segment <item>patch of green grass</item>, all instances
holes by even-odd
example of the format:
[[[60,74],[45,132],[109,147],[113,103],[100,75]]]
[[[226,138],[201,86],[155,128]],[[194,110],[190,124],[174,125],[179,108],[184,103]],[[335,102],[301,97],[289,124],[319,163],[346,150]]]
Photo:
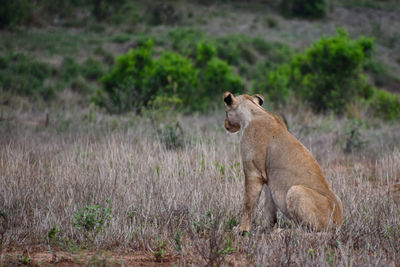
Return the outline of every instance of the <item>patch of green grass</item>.
[[[38,61],[26,54],[10,52],[9,54],[0,57],[0,87],[2,90],[9,91],[16,94],[28,96],[35,96],[40,95],[47,99],[52,97],[54,95],[54,91],[49,87],[44,85],[45,81],[52,77],[56,71],[52,66],[46,63]]]
[[[115,34],[112,38],[111,36],[111,41],[117,43],[124,43],[130,40],[131,38],[131,36],[127,34],[121,33],[116,35]]]

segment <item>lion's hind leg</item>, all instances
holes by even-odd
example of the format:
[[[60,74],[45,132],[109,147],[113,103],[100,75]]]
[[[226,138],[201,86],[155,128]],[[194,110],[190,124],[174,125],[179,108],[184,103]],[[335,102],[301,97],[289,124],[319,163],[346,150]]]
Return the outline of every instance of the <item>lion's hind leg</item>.
[[[300,224],[305,225],[315,230],[320,231],[328,228],[331,220],[332,210],[332,204],[330,200],[326,197],[314,190],[304,186],[300,185],[296,185],[291,187],[287,193],[286,199],[287,207],[289,213],[293,220]]]

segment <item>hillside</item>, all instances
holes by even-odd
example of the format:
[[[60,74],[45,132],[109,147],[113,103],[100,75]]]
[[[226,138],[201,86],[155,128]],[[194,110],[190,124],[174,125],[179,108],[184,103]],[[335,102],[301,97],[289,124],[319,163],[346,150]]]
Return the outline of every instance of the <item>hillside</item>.
[[[363,266],[370,265],[397,266],[400,261],[400,75],[400,3],[396,0],[327,0],[325,16],[308,18],[283,13],[280,0],[218,1],[145,1],[111,0],[36,1],[18,0],[11,14],[0,8],[0,159],[0,266],[87,266],[174,266],[178,265],[209,266],[290,266]],[[242,210],[244,180],[239,146],[240,135],[227,134],[223,127],[225,112],[221,94],[226,90],[263,95],[266,100],[263,107],[284,119],[291,133],[305,145],[319,163],[330,186],[343,202],[345,220],[341,228],[316,233],[290,220],[279,212],[277,225],[269,232],[265,221],[264,194],[256,208],[251,233],[247,236],[238,236],[237,229]]]

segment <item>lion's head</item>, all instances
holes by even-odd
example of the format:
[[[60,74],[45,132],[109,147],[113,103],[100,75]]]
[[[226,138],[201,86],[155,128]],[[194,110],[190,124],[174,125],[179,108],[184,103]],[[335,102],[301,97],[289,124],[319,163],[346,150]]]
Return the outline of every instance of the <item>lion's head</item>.
[[[251,96],[246,94],[240,95],[236,97],[230,92],[225,92],[223,95],[223,99],[225,103],[226,107],[226,111],[225,128],[230,132],[235,133],[242,129],[246,127],[251,120],[252,116],[252,111],[257,108],[263,108],[260,106],[264,103],[264,98],[258,94]]]

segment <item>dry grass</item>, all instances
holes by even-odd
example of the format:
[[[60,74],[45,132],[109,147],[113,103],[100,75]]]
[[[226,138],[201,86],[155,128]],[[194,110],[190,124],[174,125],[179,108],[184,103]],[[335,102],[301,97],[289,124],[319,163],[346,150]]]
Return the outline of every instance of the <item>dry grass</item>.
[[[209,265],[225,263],[271,265],[330,265],[337,266],[360,265],[375,265],[396,266],[400,261],[400,216],[399,195],[400,173],[400,124],[385,124],[379,121],[364,122],[359,128],[359,134],[351,153],[345,155],[343,151],[349,137],[345,134],[352,125],[350,121],[329,116],[317,116],[304,111],[287,114],[290,129],[315,155],[334,190],[342,199],[345,210],[345,224],[334,233],[310,233],[280,216],[279,227],[269,234],[263,221],[263,199],[258,206],[251,235],[247,237],[239,237],[231,230],[240,214],[243,189],[243,180],[239,152],[240,135],[229,135],[222,129],[223,111],[201,117],[195,116],[179,118],[184,134],[184,146],[173,150],[165,148],[162,134],[150,119],[132,116],[117,117],[105,115],[95,111],[62,112],[58,111],[50,112],[48,127],[43,124],[44,114],[29,115],[25,111],[9,110],[2,115],[0,127],[0,210],[6,212],[5,218],[0,218],[0,230],[4,256],[13,248],[28,248],[35,245],[45,250],[104,249],[114,251],[145,252],[156,261],[162,261],[171,257],[180,264]],[[91,231],[75,226],[77,212],[94,205],[101,205],[97,210],[104,211],[104,207],[110,206],[112,218],[105,217],[104,226]],[[57,234],[48,237],[52,227]]]

